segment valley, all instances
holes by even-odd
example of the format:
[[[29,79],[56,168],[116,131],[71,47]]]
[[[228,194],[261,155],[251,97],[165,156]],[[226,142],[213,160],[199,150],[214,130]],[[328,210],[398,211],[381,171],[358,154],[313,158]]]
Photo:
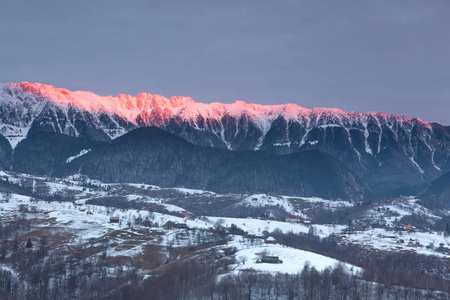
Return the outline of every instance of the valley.
[[[0,208],[2,241],[0,254],[3,280],[9,281],[9,289],[1,288],[2,295],[25,295],[29,293],[40,293],[52,295],[69,292],[74,298],[103,297],[108,290],[108,298],[120,297],[130,286],[141,285],[141,291],[158,278],[164,278],[172,268],[183,268],[195,262],[209,268],[212,277],[219,276],[218,286],[231,279],[252,274],[256,278],[270,274],[272,281],[282,274],[303,274],[305,265],[322,274],[340,267],[348,278],[378,282],[371,285],[374,291],[383,286],[383,296],[407,291],[415,293],[418,299],[430,293],[424,285],[397,279],[398,283],[386,288],[387,283],[374,275],[370,261],[402,259],[384,271],[386,277],[400,270],[409,276],[421,276],[433,290],[446,292],[450,265],[449,230],[450,212],[416,197],[363,200],[330,200],[314,197],[298,197],[273,194],[218,194],[210,191],[181,188],[166,188],[145,184],[107,184],[81,175],[64,178],[42,177],[6,171],[0,173]],[[257,262],[265,255],[277,256],[283,263],[275,265]],[[33,283],[33,276],[46,278],[44,282]],[[432,296],[444,299],[449,295],[436,292]],[[330,288],[330,293],[337,293],[340,289],[336,286]],[[262,292],[255,284],[253,293]],[[33,246],[27,248],[28,239]]]

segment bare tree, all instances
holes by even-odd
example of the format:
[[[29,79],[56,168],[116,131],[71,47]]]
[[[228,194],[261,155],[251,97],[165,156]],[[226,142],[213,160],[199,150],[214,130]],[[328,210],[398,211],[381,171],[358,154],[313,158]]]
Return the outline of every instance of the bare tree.
[[[241,265],[245,265],[246,260],[247,262],[247,257],[245,256],[239,256],[238,260],[243,264]]]

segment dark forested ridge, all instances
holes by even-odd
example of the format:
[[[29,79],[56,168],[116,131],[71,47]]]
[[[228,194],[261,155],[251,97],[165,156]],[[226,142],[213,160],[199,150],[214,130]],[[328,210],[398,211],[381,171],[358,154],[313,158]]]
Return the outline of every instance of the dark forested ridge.
[[[219,192],[272,192],[310,196],[314,195],[329,198],[359,198],[367,194],[369,190],[347,167],[330,155],[315,151],[279,156],[257,151],[248,151],[236,152],[193,145],[163,130],[153,127],[136,129],[109,144],[105,144],[73,162],[70,168],[97,179],[108,182],[142,182],[165,186],[180,186],[207,189]]]
[[[10,168],[11,164],[12,153],[12,149],[10,144],[8,141],[4,136],[0,134],[0,169],[4,170]]]
[[[95,148],[102,144],[102,142],[94,141],[83,138],[78,138],[54,133],[44,132],[40,132],[25,139],[18,144],[14,151],[12,166],[14,171],[38,175],[58,176],[62,174],[63,168],[68,158],[79,154],[81,150]]]
[[[445,207],[450,208],[450,172],[446,173],[430,183],[418,196],[425,198],[427,197],[432,198],[436,201],[440,203]]]
[[[56,176],[70,175],[79,172],[93,178],[108,182],[143,182],[167,187],[172,186],[207,189],[219,192],[241,193],[246,192],[273,192],[291,195],[316,196],[327,198],[361,198],[371,192],[367,185],[358,179],[349,168],[330,155],[317,151],[310,151],[279,156],[261,151],[230,151],[221,149],[197,146],[156,127],[148,127],[134,130],[110,143],[93,142],[83,139],[54,134],[42,133],[33,136],[21,142],[15,151],[13,167],[16,171],[34,174],[46,174]],[[92,149],[90,152],[66,164],[67,158],[78,154],[83,149]]]

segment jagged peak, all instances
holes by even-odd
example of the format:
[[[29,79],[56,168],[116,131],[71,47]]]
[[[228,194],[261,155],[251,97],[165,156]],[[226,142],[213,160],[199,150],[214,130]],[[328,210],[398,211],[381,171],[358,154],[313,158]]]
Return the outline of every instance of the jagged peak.
[[[312,109],[312,111],[313,113],[323,115],[335,115],[340,116],[345,115],[353,113],[351,112],[349,113],[337,108],[320,108],[316,107]]]
[[[371,117],[380,120],[378,119],[383,119],[387,121],[400,123],[405,122],[415,124],[419,124],[425,127],[430,128],[431,128],[431,123],[416,117],[410,117],[394,114],[390,114],[382,112],[377,112],[371,111],[360,115],[367,117],[365,118],[367,118]]]
[[[372,118],[379,120],[384,120],[389,123],[396,122],[396,123],[409,122],[431,128],[430,123],[417,118],[412,118],[380,112],[369,112],[365,113],[347,112],[337,108],[305,108],[294,103],[275,105],[266,105],[249,103],[239,100],[229,104],[225,104],[217,102],[207,104],[196,102],[190,97],[175,96],[167,98],[157,94],[141,93],[135,96],[120,94],[116,96],[100,96],[88,91],[72,91],[62,88],[57,88],[51,85],[39,83],[22,82],[18,83],[7,83],[6,85],[32,95],[47,99],[60,106],[70,106],[93,112],[105,112],[118,115],[135,124],[140,115],[150,115],[154,109],[165,111],[164,119],[178,116],[185,119],[198,117],[200,115],[205,118],[221,119],[224,115],[239,116],[248,116],[258,122],[266,122],[281,117],[290,120],[309,118],[332,118],[329,120],[355,119],[366,120]]]

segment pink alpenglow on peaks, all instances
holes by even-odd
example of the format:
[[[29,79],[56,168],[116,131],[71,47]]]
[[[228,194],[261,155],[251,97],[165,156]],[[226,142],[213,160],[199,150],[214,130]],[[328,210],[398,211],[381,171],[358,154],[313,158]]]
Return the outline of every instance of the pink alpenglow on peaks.
[[[405,121],[413,121],[429,127],[429,123],[416,118],[411,118],[379,112],[360,113],[354,112],[346,112],[337,108],[318,108],[308,109],[292,103],[280,105],[265,105],[249,103],[240,100],[229,104],[215,102],[209,104],[195,102],[191,97],[176,97],[166,98],[160,95],[155,95],[147,93],[141,93],[135,96],[120,94],[115,97],[111,96],[100,96],[88,91],[77,91],[73,92],[62,88],[56,88],[50,85],[36,83],[22,82],[20,83],[8,83],[7,85],[24,93],[49,101],[63,108],[72,107],[93,113],[106,113],[118,116],[137,126],[160,126],[169,119],[179,118],[193,124],[197,123],[197,118],[215,120],[219,120],[226,116],[251,118],[263,132],[267,130],[271,122],[280,117],[288,121],[309,121],[314,120],[315,124],[320,126],[321,123],[340,125],[347,123],[352,123],[356,120],[362,121],[371,118],[380,120],[384,119],[388,124],[392,121],[400,122]]]
[[[162,109],[161,113],[168,118],[170,118],[189,103],[196,103],[190,97],[172,97],[168,99],[160,95],[154,95],[146,93],[141,93],[134,97],[130,95],[120,94],[115,97],[111,96],[100,96],[88,91],[77,91],[73,92],[66,89],[58,88],[48,85],[37,83],[22,82],[20,83],[8,83],[9,86],[14,87],[22,91],[48,100],[63,107],[73,107],[93,113],[100,112],[105,112],[117,115],[132,123],[137,124],[137,117],[143,113],[150,116],[152,110],[158,108]]]

